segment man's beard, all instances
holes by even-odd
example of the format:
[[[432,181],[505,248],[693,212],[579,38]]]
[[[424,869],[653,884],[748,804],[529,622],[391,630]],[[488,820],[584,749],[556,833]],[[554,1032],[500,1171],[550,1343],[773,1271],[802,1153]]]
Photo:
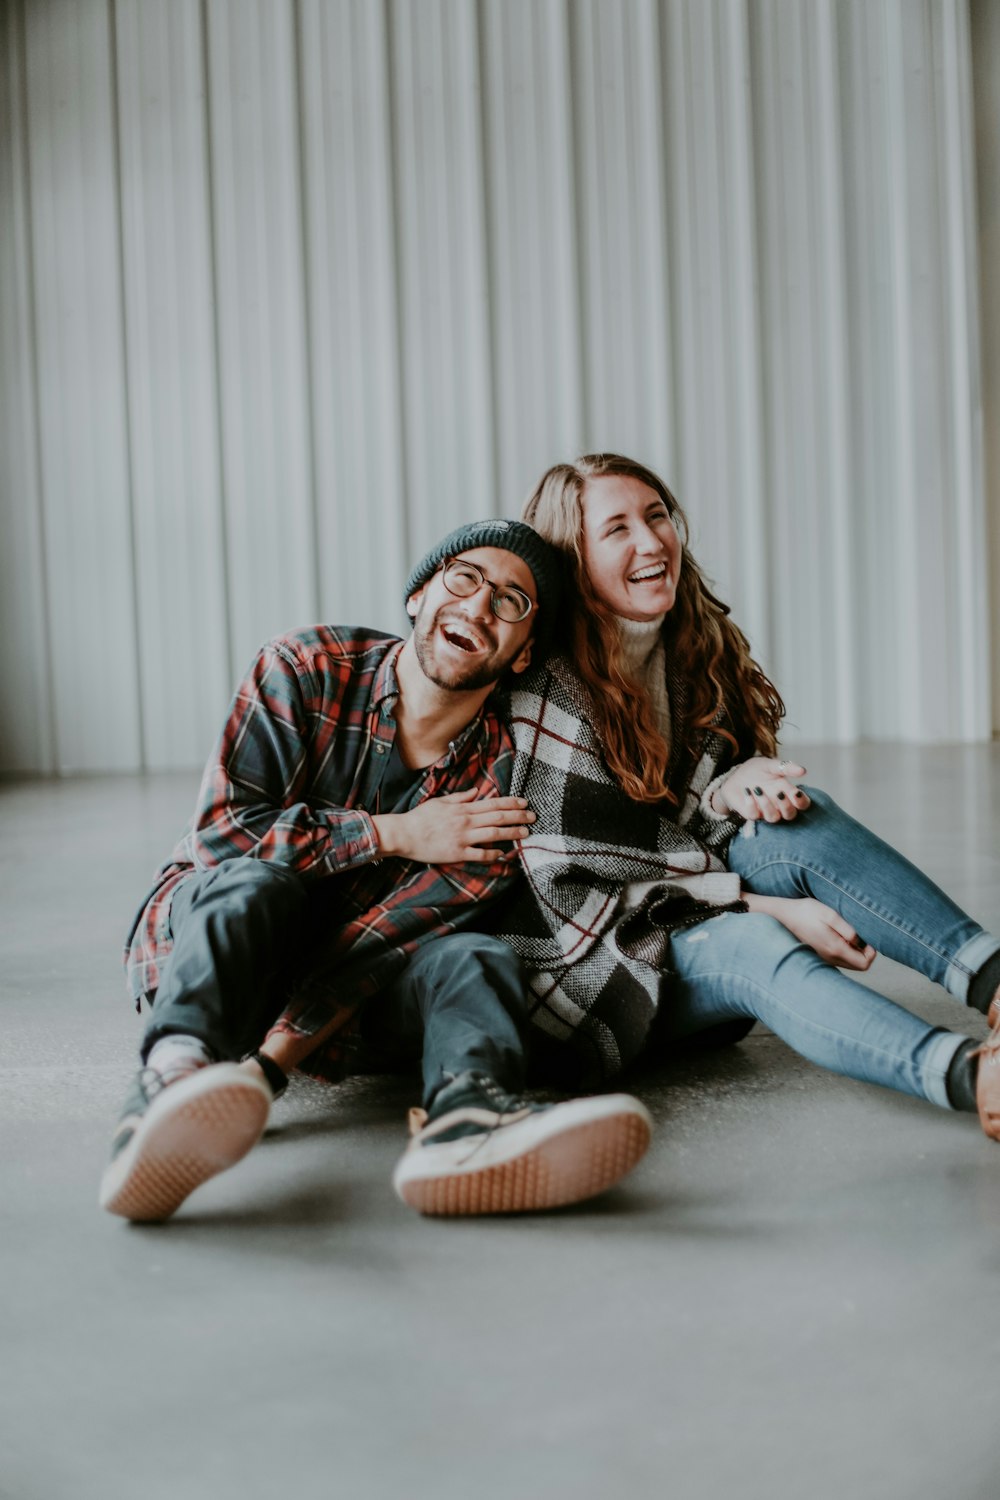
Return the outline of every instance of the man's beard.
[[[469,662],[463,673],[463,664],[457,658],[453,667],[450,662],[447,672],[439,667],[435,659],[433,638],[441,619],[441,610],[428,622],[424,620],[426,609],[422,606],[414,623],[413,637],[416,656],[425,677],[437,686],[448,691],[473,691],[493,686],[523,649],[523,643],[511,648],[505,656],[501,655],[486,631],[481,626],[477,627],[477,634],[485,638],[489,649],[487,656]]]

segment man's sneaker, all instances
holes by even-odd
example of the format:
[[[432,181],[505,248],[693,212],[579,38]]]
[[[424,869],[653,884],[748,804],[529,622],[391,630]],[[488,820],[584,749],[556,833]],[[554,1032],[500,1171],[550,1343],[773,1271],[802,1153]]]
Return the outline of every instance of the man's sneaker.
[[[580,1098],[556,1104],[538,1104],[507,1094],[487,1075],[467,1072],[439,1091],[428,1116],[421,1110],[410,1111],[411,1141],[393,1174],[394,1189],[408,1205],[427,1215],[468,1215],[543,1210],[588,1199],[619,1182],[642,1158],[651,1139],[652,1121],[642,1103],[622,1094]]]
[[[1000,987],[992,998],[987,1014],[987,1019],[991,1027],[990,1035],[970,1056],[979,1058],[976,1078],[976,1100],[981,1126],[986,1135],[995,1140],[1000,1140]]]
[[[113,1142],[110,1161],[102,1177],[99,1204],[108,1211],[136,1221],[162,1221],[169,1217],[197,1186],[243,1158],[262,1135],[268,1119],[272,1094],[266,1083],[235,1063],[205,1065],[172,1081],[147,1067],[139,1072],[126,1104]]]

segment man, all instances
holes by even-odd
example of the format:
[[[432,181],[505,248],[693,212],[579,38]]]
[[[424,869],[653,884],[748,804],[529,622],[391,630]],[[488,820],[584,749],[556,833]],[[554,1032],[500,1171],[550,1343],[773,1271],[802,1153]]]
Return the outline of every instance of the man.
[[[447,1214],[527,1210],[580,1200],[611,1185],[633,1166],[648,1145],[650,1121],[640,1103],[622,1095],[541,1106],[517,1097],[525,1082],[522,1019],[526,992],[519,959],[496,938],[466,930],[516,877],[516,849],[534,818],[523,799],[509,797],[512,744],[492,692],[504,676],[523,672],[557,615],[561,573],[557,551],[521,522],[487,519],[452,532],[416,566],[405,588],[413,630],[407,641],[365,630],[321,627],[279,638],[263,647],[238,690],[217,750],[206,768],[195,818],[137,917],[125,956],[133,999],[151,1006],[141,1050],[143,1064],[124,1108],[99,1197],[108,1211],[139,1221],[166,1219],[204,1181],[243,1158],[260,1137],[290,1069],[302,1063],[330,1079],[374,1060],[422,1059],[424,1105],[393,1181],[402,1199],[422,1212]]]

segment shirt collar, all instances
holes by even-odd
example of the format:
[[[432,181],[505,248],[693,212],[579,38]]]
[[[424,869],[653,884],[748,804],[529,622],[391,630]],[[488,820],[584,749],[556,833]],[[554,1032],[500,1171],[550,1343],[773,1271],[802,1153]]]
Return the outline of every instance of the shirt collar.
[[[393,704],[399,695],[399,687],[396,666],[404,641],[398,640],[387,651],[373,677],[369,705],[369,709],[379,709],[383,703]]]
[[[396,667],[404,642],[400,639],[387,652],[373,678],[369,708],[373,710],[391,710],[399,696],[400,691]],[[450,744],[443,763],[449,763],[483,727],[487,715],[499,712],[496,688],[485,701],[477,715],[464,727]]]

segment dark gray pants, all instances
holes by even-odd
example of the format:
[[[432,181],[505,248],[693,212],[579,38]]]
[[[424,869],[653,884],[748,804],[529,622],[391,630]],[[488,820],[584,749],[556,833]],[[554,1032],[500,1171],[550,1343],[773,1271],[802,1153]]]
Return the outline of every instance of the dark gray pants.
[[[303,951],[308,951],[320,887],[274,864],[241,857],[191,877],[176,890],[170,910],[174,947],[152,1006],[142,1046],[143,1060],[160,1036],[183,1033],[199,1037],[222,1059],[236,1059],[258,1046],[285,1005],[288,974],[301,969]],[[374,1057],[390,1065],[421,1061],[426,1106],[445,1080],[468,1070],[483,1071],[513,1093],[524,1087],[526,983],[521,962],[511,948],[490,935],[465,931],[430,940],[409,957],[405,968],[386,989],[366,1002],[362,1023],[363,1041]]]

